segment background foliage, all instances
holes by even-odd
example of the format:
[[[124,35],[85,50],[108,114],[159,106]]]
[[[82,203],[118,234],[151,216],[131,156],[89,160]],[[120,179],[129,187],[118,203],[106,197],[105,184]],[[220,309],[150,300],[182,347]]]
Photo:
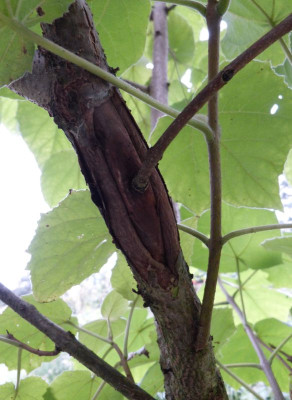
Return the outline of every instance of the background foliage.
[[[102,304],[100,318],[81,325],[60,296],[98,270],[116,250],[98,211],[92,203],[71,145],[46,112],[18,97],[4,87],[0,91],[0,118],[8,126],[18,126],[18,131],[34,154],[42,173],[41,183],[45,199],[52,209],[40,219],[36,233],[29,247],[31,258],[29,263],[34,295],[26,298],[45,315],[73,333],[79,332],[79,339],[101,357],[121,370],[120,360],[113,343],[128,353],[130,368],[136,381],[154,397],[163,391],[163,378],[159,365],[159,355],[153,318],[143,306],[141,299],[131,290],[137,286],[121,253],[111,276],[112,289]],[[292,115],[292,66],[287,57],[291,45],[287,36],[263,53],[258,60],[252,62],[220,92],[220,123],[222,131],[223,233],[251,226],[277,223],[274,210],[282,210],[277,177],[284,171],[288,180],[292,184]],[[247,319],[258,336],[270,349],[264,349],[267,355],[291,334],[289,310],[291,306],[291,282],[292,232],[269,231],[232,239],[224,248],[220,270],[228,291],[243,308]],[[147,0],[90,0],[94,20],[110,65],[118,68],[120,77],[148,86],[150,80],[153,42],[153,28],[150,19],[151,3]],[[186,127],[168,149],[159,166],[173,199],[180,204],[182,223],[209,235],[209,181],[206,145],[203,136],[193,128]],[[194,96],[206,79],[207,42],[199,39],[205,24],[204,18],[194,10],[177,5],[169,14],[169,104],[179,110]],[[224,18],[228,29],[222,32],[222,67],[292,11],[291,3],[284,0],[233,0]],[[29,400],[32,389],[37,399],[60,400],[72,398],[85,399],[121,399],[121,395],[106,384],[99,393],[102,382],[75,361],[73,370],[64,372],[49,385],[39,377],[29,376],[21,381],[16,398]],[[212,324],[216,358],[223,364],[258,363],[257,357],[240,322],[218,288]],[[6,84],[30,69],[35,46],[25,41],[8,28],[0,25],[0,84]],[[16,18],[28,27],[38,32],[40,21],[50,22],[67,10],[71,0],[9,0],[0,4],[0,12]],[[53,344],[8,308],[0,316],[0,334],[5,335],[7,329],[20,340],[42,350],[52,350]],[[181,241],[186,259],[195,274],[194,283],[204,284],[208,249],[197,239],[182,231]],[[147,141],[153,144],[172,120],[168,117],[161,118],[153,133],[150,132],[149,106],[122,93]],[[280,357],[273,360],[273,370],[282,390],[289,392],[289,365],[292,349],[291,339],[282,347]],[[248,384],[253,385],[260,381],[267,382],[263,372],[257,369],[238,366],[233,372]],[[11,369],[17,369],[17,349],[0,342],[0,360]],[[21,367],[29,374],[45,360],[23,351]],[[16,389],[11,382],[0,387],[0,400],[13,398]],[[223,371],[225,381],[235,389],[241,387],[238,382]],[[45,11],[45,18],[35,13],[38,5]],[[190,78],[187,87],[181,80],[186,73]],[[240,304],[239,287],[243,295]],[[273,105],[279,107],[271,113]]]

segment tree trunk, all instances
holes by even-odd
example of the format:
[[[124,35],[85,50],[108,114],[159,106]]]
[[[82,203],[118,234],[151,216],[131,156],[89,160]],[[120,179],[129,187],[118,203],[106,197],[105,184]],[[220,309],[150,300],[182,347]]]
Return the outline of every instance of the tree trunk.
[[[71,142],[77,154],[82,172],[91,191],[92,199],[99,209],[104,218],[115,244],[124,254],[138,283],[138,290],[153,313],[157,324],[158,342],[161,353],[161,368],[164,374],[166,395],[167,399],[184,400],[227,399],[223,382],[216,368],[211,341],[206,349],[195,353],[195,341],[197,333],[200,310],[200,304],[193,287],[186,263],[181,252],[175,218],[165,185],[158,170],[152,174],[148,188],[143,194],[134,190],[131,183],[141,164],[147,151],[147,146],[136,124],[117,89],[104,81],[50,53],[43,49],[38,49],[35,55],[32,73],[11,84],[11,89],[46,109]],[[107,70],[111,70],[108,66],[96,32],[93,25],[91,13],[83,0],[77,0],[70,8],[68,13],[50,25],[46,24],[42,26],[45,37]]]

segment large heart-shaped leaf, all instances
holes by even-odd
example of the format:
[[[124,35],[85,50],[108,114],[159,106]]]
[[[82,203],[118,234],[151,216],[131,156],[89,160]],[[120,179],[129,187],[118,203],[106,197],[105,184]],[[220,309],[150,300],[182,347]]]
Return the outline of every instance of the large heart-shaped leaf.
[[[41,217],[36,234],[28,250],[32,256],[28,266],[31,273],[34,294],[39,301],[51,301],[62,294],[71,287],[79,283],[93,273],[98,271],[107,260],[114,250],[110,235],[98,210],[92,202],[88,191],[82,191],[71,193],[59,206]]]

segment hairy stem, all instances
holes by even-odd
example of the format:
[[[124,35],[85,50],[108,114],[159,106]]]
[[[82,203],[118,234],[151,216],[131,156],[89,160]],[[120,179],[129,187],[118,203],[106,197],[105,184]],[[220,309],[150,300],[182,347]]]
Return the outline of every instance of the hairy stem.
[[[228,293],[223,284],[220,278],[218,280],[219,285],[227,300],[239,317],[247,334],[252,345],[259,359],[261,367],[267,378],[269,382],[273,392],[275,400],[284,400],[283,395],[272,371],[271,367],[260,346],[257,338],[255,334],[249,325],[245,320],[242,312],[232,297]]]
[[[292,13],[289,16],[263,36],[245,51],[236,58],[222,70],[218,74],[212,81],[207,84],[170,125],[152,148],[148,150],[147,155],[138,173],[133,181],[133,186],[137,191],[144,192],[147,186],[149,178],[157,164],[161,159],[164,152],[177,135],[188,122],[206,103],[213,95],[225,85],[228,81],[251,61],[284,35],[290,32],[292,28]],[[205,136],[208,142],[214,140],[213,134]]]

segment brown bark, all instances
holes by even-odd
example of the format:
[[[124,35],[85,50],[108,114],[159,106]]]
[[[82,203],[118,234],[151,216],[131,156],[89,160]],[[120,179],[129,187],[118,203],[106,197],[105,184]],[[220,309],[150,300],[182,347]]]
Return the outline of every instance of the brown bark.
[[[151,309],[156,319],[159,345],[161,352],[161,367],[165,377],[165,386],[167,399],[183,400],[226,399],[225,387],[216,368],[211,343],[203,351],[195,353],[195,345],[200,309],[200,304],[192,285],[187,266],[181,252],[175,218],[165,185],[157,169],[152,174],[148,187],[143,194],[132,189],[131,183],[145,158],[147,147],[139,129],[116,88],[83,70],[40,48],[35,55],[33,71],[11,85],[11,89],[33,101],[48,111],[59,127],[63,129],[76,151],[82,172],[90,189],[93,200],[100,210],[116,245],[126,257],[138,284],[138,288],[146,303]],[[70,8],[69,12],[52,24],[43,26],[44,36],[109,71],[96,31],[93,26],[91,14],[83,0],[77,0]]]

